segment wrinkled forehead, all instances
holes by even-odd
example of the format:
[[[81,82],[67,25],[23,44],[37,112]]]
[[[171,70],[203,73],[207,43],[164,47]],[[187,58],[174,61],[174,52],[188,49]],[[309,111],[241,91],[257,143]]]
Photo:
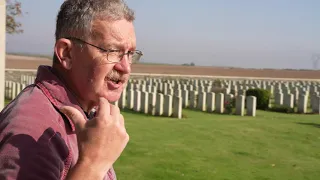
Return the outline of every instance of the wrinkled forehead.
[[[136,47],[136,38],[135,31],[133,23],[123,19],[124,20],[112,21],[106,21],[98,20],[94,21],[92,28],[93,37],[98,44],[105,46],[110,46],[125,49],[135,49]]]

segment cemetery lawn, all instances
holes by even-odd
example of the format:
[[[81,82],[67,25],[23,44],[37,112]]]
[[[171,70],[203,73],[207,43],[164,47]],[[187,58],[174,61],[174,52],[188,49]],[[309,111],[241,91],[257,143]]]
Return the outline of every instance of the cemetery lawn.
[[[257,111],[257,117],[243,117],[227,115],[208,114],[184,109],[183,113],[188,117],[181,120],[169,118],[147,116],[123,110],[127,130],[130,136],[130,140],[125,150],[114,166],[119,180],[158,180],[162,179],[171,180],[261,180],[314,180],[320,178],[320,117],[316,115],[293,115],[270,112]]]

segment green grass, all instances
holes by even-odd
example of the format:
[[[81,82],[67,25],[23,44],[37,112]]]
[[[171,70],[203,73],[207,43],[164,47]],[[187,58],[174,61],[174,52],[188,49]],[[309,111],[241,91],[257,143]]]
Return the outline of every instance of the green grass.
[[[123,112],[127,130],[130,136],[130,141],[120,158],[114,165],[118,179],[145,180],[158,180],[162,179],[171,180],[212,180],[249,180],[253,179],[260,180],[299,180],[303,179],[314,180],[320,178],[320,117],[315,115],[307,115],[287,114],[258,111],[256,117],[243,117],[227,115],[210,114],[186,110],[182,110],[188,118],[182,120],[144,115],[128,112]]]

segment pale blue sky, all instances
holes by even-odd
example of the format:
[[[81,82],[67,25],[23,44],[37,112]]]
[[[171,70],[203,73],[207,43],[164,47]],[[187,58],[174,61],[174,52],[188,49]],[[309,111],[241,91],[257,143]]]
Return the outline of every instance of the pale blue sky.
[[[193,62],[197,65],[245,67],[254,68],[289,68],[308,69],[312,68],[311,54],[320,52],[320,0],[196,0],[127,0],[129,6],[135,10],[136,16],[135,22],[138,48],[144,52],[143,62],[156,62],[178,64]],[[63,0],[21,0],[23,11],[29,12],[19,19],[23,24],[24,33],[20,35],[7,35],[7,52],[24,52],[40,54],[51,54],[54,43],[54,36],[56,15]]]

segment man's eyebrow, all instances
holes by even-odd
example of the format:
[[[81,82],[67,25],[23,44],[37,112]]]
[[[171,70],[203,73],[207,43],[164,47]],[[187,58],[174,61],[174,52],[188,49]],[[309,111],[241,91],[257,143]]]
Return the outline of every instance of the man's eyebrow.
[[[123,45],[120,43],[113,42],[109,42],[107,43],[101,43],[99,46],[104,49],[108,50],[109,49],[119,49],[123,48]]]

